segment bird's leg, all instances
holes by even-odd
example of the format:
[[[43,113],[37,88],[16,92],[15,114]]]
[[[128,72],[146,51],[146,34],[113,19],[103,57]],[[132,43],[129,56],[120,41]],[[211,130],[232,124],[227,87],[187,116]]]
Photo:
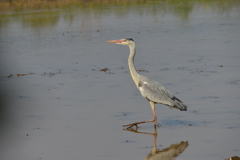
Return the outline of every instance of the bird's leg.
[[[154,127],[155,129],[156,127],[157,123],[156,125],[157,121],[157,118],[155,108],[155,103],[151,101],[150,102],[149,100],[152,111],[153,115]]]
[[[154,122],[154,126],[156,129],[157,123],[156,125],[157,120],[156,111],[155,110],[155,106],[154,102],[150,101],[149,100],[152,111],[153,115],[153,119],[152,120],[137,122],[126,125],[123,125],[123,127],[133,128],[131,127],[136,126],[137,129],[139,127],[137,125],[139,124],[151,122]]]

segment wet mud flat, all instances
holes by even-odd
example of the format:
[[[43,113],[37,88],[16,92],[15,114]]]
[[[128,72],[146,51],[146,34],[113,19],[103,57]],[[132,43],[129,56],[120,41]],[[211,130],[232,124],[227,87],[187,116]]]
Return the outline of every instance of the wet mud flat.
[[[1,26],[0,52],[1,72],[0,79],[1,95],[1,119],[3,123],[1,130],[1,150],[0,159],[17,159],[21,160],[32,159],[105,159],[148,159],[152,158],[186,160],[191,159],[200,160],[209,159],[214,160],[225,159],[235,156],[240,156],[240,138],[239,131],[240,111],[239,104],[240,100],[239,47],[240,36],[238,31],[240,27],[239,12],[234,9],[229,11],[228,14],[196,7],[189,14],[188,19],[182,19],[167,11],[164,15],[162,12],[139,14],[139,10],[128,7],[115,10],[104,9],[100,19],[95,17],[102,12],[92,10],[84,14],[70,10],[62,12],[53,12],[50,17],[59,16],[57,23],[48,23],[37,26],[28,23],[15,20],[16,16],[11,16],[7,27]],[[138,121],[152,119],[151,109],[147,101],[142,97],[132,81],[128,70],[127,61],[129,51],[128,47],[106,43],[107,40],[117,39],[131,36],[136,43],[137,49],[135,60],[135,65],[139,73],[158,81],[184,102],[188,107],[188,112],[181,112],[159,104],[156,107],[158,122],[161,126],[155,130],[152,123],[140,125],[138,130],[123,130],[123,125]],[[30,16],[23,13],[20,17],[26,20]],[[40,13],[37,17],[46,16]],[[127,14],[120,14],[120,10]],[[108,10],[109,14],[104,14]]]

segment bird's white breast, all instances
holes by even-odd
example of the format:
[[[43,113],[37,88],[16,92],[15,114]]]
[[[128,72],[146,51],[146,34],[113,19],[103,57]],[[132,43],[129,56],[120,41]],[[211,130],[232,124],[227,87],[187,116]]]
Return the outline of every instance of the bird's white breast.
[[[144,80],[142,85],[138,87],[142,95],[145,96],[143,95],[144,91],[144,90],[142,86],[145,84],[149,84],[146,82]]]

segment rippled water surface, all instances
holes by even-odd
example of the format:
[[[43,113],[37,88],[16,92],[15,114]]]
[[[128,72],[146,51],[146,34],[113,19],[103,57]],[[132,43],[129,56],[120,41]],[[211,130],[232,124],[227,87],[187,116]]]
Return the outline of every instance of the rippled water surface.
[[[36,159],[67,160],[77,159],[88,160],[152,159],[171,160],[217,160],[240,155],[240,44],[240,2],[236,0],[186,0],[118,1],[98,0],[86,2],[72,0],[66,1],[37,1],[0,1],[0,98],[1,102],[0,113],[1,126],[0,135],[0,159],[32,160]],[[129,48],[125,46],[105,43],[109,40],[132,37],[138,49],[135,59],[135,65],[140,74],[150,77],[159,82],[172,92],[188,106],[188,112],[180,112],[157,103],[156,108],[160,127],[154,130],[153,123],[141,124],[138,130],[123,130],[123,125],[138,121],[148,120],[152,118],[151,109],[148,102],[143,98],[132,81],[128,69],[127,63]]]

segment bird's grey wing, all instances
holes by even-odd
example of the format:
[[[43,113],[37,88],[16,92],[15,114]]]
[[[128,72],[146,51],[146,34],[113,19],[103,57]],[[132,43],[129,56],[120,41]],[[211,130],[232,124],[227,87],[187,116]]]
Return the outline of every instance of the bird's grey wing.
[[[171,107],[174,108],[182,110],[186,110],[187,108],[183,103],[183,102],[173,95],[159,83],[146,77],[143,77],[139,82],[138,87],[143,97],[144,97],[148,100],[152,101],[156,103],[161,103]]]
[[[169,92],[169,91],[165,89],[162,85],[157,82],[152,80],[148,80],[148,81],[143,80],[139,82],[138,87],[143,97],[144,97],[149,100],[157,103],[168,104],[169,102],[169,98],[172,98],[172,96]]]

